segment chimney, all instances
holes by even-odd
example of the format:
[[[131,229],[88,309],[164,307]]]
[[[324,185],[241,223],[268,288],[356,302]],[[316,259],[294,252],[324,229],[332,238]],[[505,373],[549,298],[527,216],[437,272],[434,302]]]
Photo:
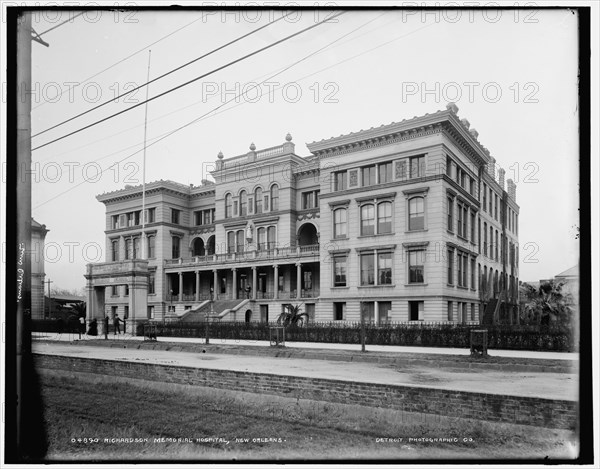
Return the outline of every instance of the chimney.
[[[500,186],[504,191],[505,188],[505,171],[503,168],[499,168],[498,171],[498,182]]]
[[[449,102],[446,106],[446,109],[450,111],[455,114],[457,114],[459,109],[457,105],[453,102]]]
[[[516,202],[516,185],[513,181],[512,179],[508,179],[507,182],[507,191],[508,195],[512,200]]]
[[[496,161],[494,157],[490,156],[490,159],[487,166],[487,171],[490,176],[495,180],[496,180],[496,176],[495,167]]]

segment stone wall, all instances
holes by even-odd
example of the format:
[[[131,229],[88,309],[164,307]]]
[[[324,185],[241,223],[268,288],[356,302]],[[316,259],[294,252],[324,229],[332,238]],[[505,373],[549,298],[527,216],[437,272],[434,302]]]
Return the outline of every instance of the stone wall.
[[[337,380],[222,370],[207,369],[142,363],[38,354],[34,354],[36,365],[42,368],[80,372],[201,386],[348,404],[353,404],[395,409],[407,412],[415,412],[481,420],[555,428],[575,429],[577,420],[577,403],[572,401],[478,393],[421,387],[352,382]]]

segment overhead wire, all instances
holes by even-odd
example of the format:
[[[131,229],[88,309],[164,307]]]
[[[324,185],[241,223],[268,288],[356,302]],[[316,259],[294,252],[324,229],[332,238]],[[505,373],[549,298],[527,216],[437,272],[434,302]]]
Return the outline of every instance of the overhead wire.
[[[87,125],[60,137],[33,148],[31,151],[39,149],[90,128],[108,120],[118,116],[138,107],[148,102],[152,101],[184,87],[206,77],[231,66],[277,45],[293,38],[323,24],[328,21],[345,13],[341,12],[332,17],[312,25],[275,42],[254,51],[206,73],[143,101],[118,112]]]
[[[185,124],[174,129],[146,146],[146,148],[154,145],[176,133],[202,120],[224,106],[236,99],[244,93],[242,92],[202,115]],[[287,66],[282,70],[268,77],[256,85],[255,88],[272,79],[284,72],[313,56],[321,51],[351,34],[365,25],[364,24],[347,33],[346,33],[333,41]],[[77,184],[49,199],[37,205],[35,208],[42,206],[56,199],[87,182],[86,179]],[[140,149],[112,164],[107,169],[117,164],[119,164],[140,153],[144,149]]]
[[[45,34],[56,29],[65,24],[68,22],[71,22],[76,18],[84,14],[86,12],[82,12],[80,13],[57,25],[56,25],[41,33],[37,34],[38,37],[40,37]]]
[[[198,21],[202,19],[202,16],[176,29],[170,33],[149,44],[114,63],[111,65],[88,77],[74,85],[73,88],[75,88],[88,82],[92,79],[122,63],[140,53],[146,50],[152,46],[160,42],[177,33],[190,26]],[[31,109],[34,110],[42,106],[49,101],[44,101]],[[60,97],[70,89],[67,89],[58,94],[56,98]]]

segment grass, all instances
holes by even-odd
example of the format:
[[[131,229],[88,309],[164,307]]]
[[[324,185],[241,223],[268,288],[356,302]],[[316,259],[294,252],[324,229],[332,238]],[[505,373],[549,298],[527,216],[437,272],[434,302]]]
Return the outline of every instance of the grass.
[[[165,460],[339,459],[471,459],[540,458],[569,459],[577,456],[576,435],[570,431],[504,424],[412,413],[354,405],[338,404],[193,386],[94,375],[43,370],[41,379],[49,446],[48,461]],[[458,440],[447,442],[408,441],[411,438],[445,438]],[[129,439],[117,443],[111,439]],[[381,438],[397,438],[390,441]]]

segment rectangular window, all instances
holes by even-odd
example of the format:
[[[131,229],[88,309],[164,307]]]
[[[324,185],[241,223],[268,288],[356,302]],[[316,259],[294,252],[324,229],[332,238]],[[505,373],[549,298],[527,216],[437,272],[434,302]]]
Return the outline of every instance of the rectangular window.
[[[378,165],[378,169],[379,183],[380,184],[391,182],[393,177],[392,164],[391,162],[387,163],[383,163]]]
[[[391,202],[383,202],[378,204],[377,208],[378,212],[378,228],[377,230],[378,234],[388,234],[392,232],[392,206]]]
[[[140,246],[140,238],[135,237],[133,241],[133,259],[138,259],[140,255],[141,251]]]
[[[119,291],[118,286],[112,286],[111,289],[111,296],[119,296]]]
[[[379,324],[387,324],[392,320],[391,315],[392,303],[388,301],[379,301],[378,306]]]
[[[476,308],[475,303],[471,303],[471,321],[476,321]]]
[[[171,209],[171,223],[175,224],[179,224],[180,222],[180,210],[175,209]]]
[[[176,236],[175,236],[173,237],[172,238],[172,259],[176,259],[180,257],[180,238]]]
[[[155,258],[155,236],[149,236],[147,239],[147,254],[149,259],[151,259]]]
[[[454,249],[450,249],[446,252],[448,252],[448,257],[447,278],[447,282],[449,285],[453,285],[453,281],[454,259]]]
[[[375,285],[375,267],[374,263],[375,259],[373,253],[361,255],[361,285]]]
[[[374,185],[376,184],[376,168],[373,164],[372,166],[367,166],[362,168],[362,187]]]
[[[425,173],[424,168],[425,159],[424,156],[420,156],[416,157],[410,157],[410,178],[424,177]]]
[[[493,192],[491,188],[489,188],[489,208],[488,206],[490,216],[492,216],[493,212]]]
[[[334,264],[334,286],[338,287],[343,286],[347,286],[346,274],[347,270],[347,256],[337,256],[333,258]]]
[[[310,191],[312,192],[306,192],[302,193],[302,209],[310,209],[315,207],[314,202],[314,192]]]
[[[498,220],[498,196],[499,195],[495,194],[494,203],[494,216],[495,220]]]
[[[484,256],[486,256],[487,258],[488,252],[488,238],[487,223],[484,222],[483,233],[484,231],[484,237],[483,250]]]
[[[133,251],[133,243],[131,238],[125,240],[125,260],[132,259]]]
[[[375,303],[373,302],[362,302],[360,303],[361,313],[362,317],[361,320],[364,320],[365,323],[374,323],[375,315]]]
[[[483,197],[482,204],[482,208],[484,212],[487,211],[487,187],[484,183],[483,186],[482,193]]]
[[[449,177],[453,176],[452,175],[452,159],[448,156],[446,156],[446,175]]]
[[[425,229],[424,218],[424,197],[413,197],[408,201],[409,209],[409,231],[421,230]]]
[[[463,236],[463,211],[462,206],[461,204],[457,204],[457,232],[458,236]]]
[[[453,230],[453,219],[454,205],[453,198],[449,197],[447,199],[447,229],[452,232]]]
[[[155,274],[150,274],[148,280],[148,294],[154,294],[155,292]]]
[[[472,243],[476,243],[476,233],[475,235],[476,229],[476,216],[474,212],[472,212],[471,215],[471,241]]]
[[[333,319],[337,321],[345,320],[346,307],[346,303],[344,302],[334,302],[333,305]]]
[[[375,235],[375,216],[374,205],[368,204],[364,205],[360,208],[361,218],[361,236]]]
[[[409,320],[412,321],[423,320],[424,306],[424,301],[409,301]]]
[[[347,188],[347,172],[345,171],[340,171],[342,172],[337,172],[333,173],[333,179],[334,191],[339,191],[346,190]]]
[[[378,256],[378,285],[392,285],[392,253],[379,253]]]
[[[448,301],[447,306],[447,320],[449,321],[453,321],[453,303],[452,301]]]
[[[464,286],[463,281],[463,255],[460,251],[457,254],[457,276],[458,286]]]
[[[468,236],[468,208],[465,206],[463,206],[463,237],[466,239]]]
[[[410,251],[408,256],[409,258],[409,283],[424,283],[424,275],[425,251]]]
[[[112,260],[113,262],[119,260],[119,240],[114,240],[111,242]]]
[[[203,219],[202,221],[203,215],[202,211],[195,211],[193,215],[194,215],[194,224],[195,226],[199,226],[203,224]]]
[[[124,285],[124,296],[129,296],[129,285],[125,284],[127,285]]]
[[[347,238],[347,212],[346,208],[339,208],[334,210],[334,238]]]
[[[471,260],[471,287],[474,291],[476,288],[476,277],[475,264],[475,260],[473,257]]]

